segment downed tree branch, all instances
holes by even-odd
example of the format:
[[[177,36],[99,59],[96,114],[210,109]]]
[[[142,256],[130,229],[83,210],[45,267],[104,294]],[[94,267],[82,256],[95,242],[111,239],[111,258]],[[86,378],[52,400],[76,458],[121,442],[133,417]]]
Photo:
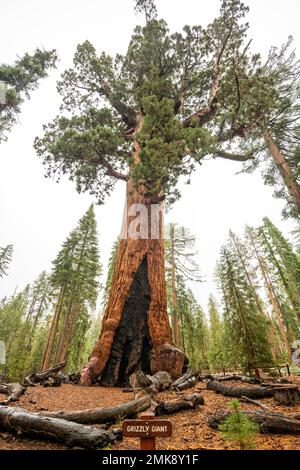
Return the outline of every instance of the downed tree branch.
[[[243,396],[249,398],[260,398],[269,397],[273,396],[273,392],[269,388],[256,386],[250,387],[245,387],[227,386],[217,381],[211,381],[207,383],[207,390],[211,390],[226,396],[236,397],[239,398]]]
[[[52,412],[44,411],[39,413],[39,416],[54,418],[58,418],[64,420],[82,424],[92,424],[114,422],[126,418],[131,418],[135,416],[139,413],[148,409],[151,403],[151,398],[149,395],[133,401],[113,407],[107,408],[100,408],[91,410],[63,411]]]
[[[270,408],[267,406],[258,401],[256,401],[242,395],[241,400],[252,404],[257,406],[266,411],[270,411]]]
[[[175,388],[186,381],[187,380],[195,376],[196,375],[196,371],[193,369],[189,369],[186,373],[173,382],[172,383],[171,388]]]
[[[154,411],[155,415],[171,414],[180,411],[190,409],[198,409],[198,406],[204,404],[204,399],[202,395],[198,393],[193,393],[193,394],[186,396],[176,400],[168,401],[159,401]]]
[[[93,449],[102,448],[113,442],[121,436],[121,430],[115,430],[110,432],[102,429],[98,429],[68,421],[62,419],[45,417],[39,415],[35,413],[29,412],[23,409],[14,407],[0,406],[0,427],[11,432],[22,433],[41,437],[47,439],[55,440],[63,443],[70,447],[80,447],[88,449]]]
[[[253,377],[249,377],[240,375],[230,375],[228,376],[213,376],[213,379],[219,381],[217,382],[232,381],[241,381],[246,383],[257,384],[261,383],[261,380],[257,378]]]
[[[8,395],[8,398],[0,403],[0,405],[7,405],[12,402],[20,400],[19,399],[19,397],[25,393],[26,389],[25,387],[18,383],[10,383],[8,384],[0,384],[0,393],[2,393]]]
[[[244,414],[250,419],[258,424],[261,432],[263,433],[267,432],[275,434],[300,434],[300,421],[279,413],[275,413],[262,411],[243,411]],[[217,428],[221,424],[231,415],[231,412],[225,411],[224,410],[216,413],[209,419],[209,426],[213,428]]]
[[[33,386],[37,383],[41,383],[51,377],[53,378],[55,374],[56,374],[65,367],[66,363],[66,361],[54,365],[56,366],[41,372],[31,374],[24,379],[24,384],[26,385]]]
[[[198,381],[197,377],[194,376],[189,378],[184,382],[183,382],[176,386],[177,387],[172,386],[172,389],[177,391],[181,391],[194,387]]]
[[[198,381],[198,376],[195,370],[191,369],[190,369],[181,377],[175,381],[171,384],[171,390],[182,391],[193,387]]]

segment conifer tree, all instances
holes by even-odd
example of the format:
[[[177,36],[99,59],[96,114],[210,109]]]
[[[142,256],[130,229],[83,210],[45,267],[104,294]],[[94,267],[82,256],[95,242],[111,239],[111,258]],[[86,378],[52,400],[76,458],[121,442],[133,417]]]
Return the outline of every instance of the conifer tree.
[[[239,360],[240,364],[247,370],[254,369],[257,376],[259,376],[258,368],[262,365],[272,363],[270,345],[268,339],[267,331],[269,324],[267,319],[257,307],[256,299],[251,286],[241,267],[240,261],[237,255],[227,247],[223,247],[221,251],[221,255],[218,267],[218,273],[222,286],[224,299],[226,303],[226,309],[224,312],[224,319],[228,326],[234,351]]]
[[[77,342],[77,351],[79,355],[84,346],[79,337],[84,337],[88,328],[87,308],[95,308],[98,292],[98,277],[101,271],[99,260],[96,222],[93,205],[91,206],[87,212],[81,219],[77,227],[71,233],[63,245],[61,250],[53,263],[53,269],[50,282],[54,291],[58,297],[43,362],[43,369],[47,368],[51,359],[56,363],[66,361],[72,342]],[[73,334],[78,326],[77,337]]]
[[[166,267],[166,276],[170,286],[172,294],[170,298],[171,312],[173,327],[174,344],[178,347],[180,347],[181,332],[180,319],[180,313],[178,307],[178,298],[177,286],[179,278],[183,281],[200,281],[201,277],[199,272],[199,268],[195,260],[197,253],[195,250],[195,246],[196,242],[195,237],[190,234],[189,230],[184,227],[180,227],[175,224],[169,224],[166,228],[165,255]]]
[[[128,377],[140,364],[144,345],[148,345],[147,360],[143,367],[154,372],[161,368],[172,338],[167,312],[164,260],[163,225],[149,215],[154,206],[162,205],[162,201],[174,202],[179,196],[177,185],[179,177],[184,176],[189,180],[191,174],[206,155],[242,162],[253,158],[257,152],[257,141],[244,150],[245,129],[258,109],[269,115],[277,105],[273,78],[258,72],[259,55],[252,55],[246,38],[248,26],[243,20],[249,9],[239,0],[222,0],[219,16],[205,28],[201,26],[186,26],[182,33],[170,34],[165,21],[157,19],[153,0],[137,0],[137,10],[145,12],[146,24],[135,28],[127,52],[114,58],[105,53],[98,55],[92,44],[87,41],[77,47],[73,67],[64,73],[58,87],[62,100],[62,114],[46,127],[44,136],[35,140],[35,149],[46,165],[48,176],[66,174],[75,181],[78,191],[90,191],[102,203],[119,179],[127,184],[123,237],[119,244],[113,277],[100,337],[82,374],[81,383],[87,385],[106,370],[113,370],[110,374],[117,384],[119,375]],[[140,330],[145,336],[136,342],[129,342],[130,332],[118,328],[121,321],[127,322],[128,310],[133,301],[144,325]],[[137,204],[142,205],[147,213],[143,231],[132,234],[131,218]],[[178,353],[176,367],[164,363],[163,367],[179,374],[185,358]],[[126,352],[136,359],[128,365],[122,359],[124,349],[130,343],[132,351]],[[141,277],[145,291],[139,290],[139,295],[131,298]],[[118,359],[112,353],[115,344],[121,344]]]
[[[294,313],[300,322],[300,295],[299,291],[300,285],[300,258],[293,250],[292,245],[266,216],[263,221],[263,225],[260,229],[260,233],[262,237],[262,240],[269,254],[269,256],[277,270],[280,278],[285,288],[294,309]]]
[[[0,247],[0,278],[7,274],[7,269],[12,258],[13,250],[13,246],[11,245],[9,245],[5,247],[4,248]]]
[[[107,277],[104,289],[104,294],[103,303],[105,306],[109,296],[109,293],[112,281],[113,273],[115,265],[118,247],[118,241],[115,241],[112,248],[109,260],[108,270]]]
[[[22,57],[17,59],[13,65],[0,64],[0,142],[7,139],[7,134],[17,121],[17,117],[21,110],[21,106],[25,99],[29,99],[32,91],[37,88],[40,80],[47,77],[49,69],[54,67],[57,59],[55,50],[46,51],[38,48],[32,55],[27,53]]]
[[[0,311],[0,328],[1,340],[5,342],[6,350],[6,355],[7,361],[6,366],[8,370],[9,380],[13,381],[17,381],[22,378],[22,374],[26,365],[26,352],[25,352],[28,335],[28,326],[25,327],[25,316],[29,303],[30,287],[29,284],[26,288],[15,296],[8,300]]]
[[[259,285],[256,267],[253,263],[251,257],[252,251],[248,248],[246,243],[241,240],[230,230],[230,241],[232,248],[236,253],[239,259],[241,268],[243,271],[244,275],[247,279],[249,286],[255,300],[256,306],[261,315],[267,317],[271,324],[268,330],[268,336],[269,342],[271,346],[272,351],[273,359],[276,360],[276,355],[274,351],[276,341],[275,336],[276,333],[273,329],[272,317],[268,315],[267,311],[258,292],[260,287]]]
[[[209,340],[208,357],[209,365],[211,370],[215,370],[222,369],[225,364],[224,350],[224,345],[223,341],[224,337],[224,328],[221,317],[218,311],[217,303],[214,297],[210,294],[208,306],[209,320]]]
[[[219,430],[221,431],[224,438],[231,441],[237,442],[239,445],[241,450],[250,450],[255,448],[254,439],[255,435],[259,432],[259,426],[248,418],[247,415],[240,411],[240,405],[239,401],[235,399],[230,402],[231,407],[232,411],[230,415],[223,424],[219,425]]]
[[[254,257],[257,261],[258,265],[264,284],[273,312],[275,315],[279,335],[277,335],[278,339],[278,346],[283,341],[286,354],[290,357],[291,353],[290,345],[291,343],[291,333],[292,331],[289,319],[290,315],[287,315],[287,309],[285,305],[285,301],[282,297],[281,293],[282,289],[276,278],[276,270],[274,274],[274,267],[270,261],[266,248],[262,242],[259,232],[251,227],[246,226],[246,236],[249,243],[249,247]]]
[[[178,285],[178,308],[181,313],[182,333],[182,345],[185,353],[189,359],[190,366],[200,370],[208,370],[208,347],[209,335],[207,321],[204,313],[201,307],[196,300],[191,290],[187,288],[181,278],[181,281]]]

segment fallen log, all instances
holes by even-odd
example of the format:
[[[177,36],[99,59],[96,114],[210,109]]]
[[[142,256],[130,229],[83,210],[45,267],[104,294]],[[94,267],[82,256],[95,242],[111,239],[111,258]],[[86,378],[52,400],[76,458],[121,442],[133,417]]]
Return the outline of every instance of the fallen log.
[[[295,406],[299,404],[300,402],[300,391],[297,385],[283,385],[279,386],[273,387],[274,400],[278,403],[289,406]]]
[[[195,376],[188,378],[185,382],[181,383],[175,387],[172,387],[172,389],[177,391],[181,391],[194,387],[198,381],[198,378]]]
[[[243,411],[244,414],[250,419],[258,424],[261,432],[264,433],[266,432],[276,434],[300,434],[300,421],[279,413],[275,413],[263,411]],[[209,426],[213,428],[217,428],[221,424],[231,415],[231,412],[223,411],[225,410],[216,412],[209,420]]]
[[[53,377],[66,366],[66,361],[63,362],[59,363],[54,366],[51,368],[41,372],[37,373],[33,373],[28,376],[24,379],[24,383],[25,385],[34,386],[34,384],[39,383],[43,384],[43,382],[47,380],[50,377],[54,378]]]
[[[19,397],[25,393],[26,389],[25,387],[18,383],[9,383],[7,384],[0,384],[0,393],[2,393],[8,395],[8,398],[0,403],[0,405],[7,405],[12,402],[20,400],[19,399]]]
[[[154,410],[155,415],[159,415],[158,416],[166,414],[171,414],[180,411],[190,409],[198,409],[199,405],[204,405],[204,399],[202,395],[198,393],[193,393],[193,394],[186,396],[176,400],[166,401],[159,401],[157,405]]]
[[[238,375],[231,375],[227,376],[213,376],[214,380],[216,380],[220,382],[229,381],[238,381],[242,379],[242,376]]]
[[[56,440],[65,444],[69,447],[79,447],[89,449],[95,449],[102,448],[113,442],[121,436],[120,430],[114,430],[110,432],[102,429],[97,429],[61,419],[44,417],[20,408],[12,407],[0,406],[0,428],[18,434],[23,433],[29,435],[39,436],[46,439]]]
[[[248,398],[254,398],[252,399],[259,398],[270,397],[274,394],[271,389],[264,387],[255,386],[251,387],[247,387],[227,386],[217,381],[211,381],[207,383],[207,389],[214,391],[221,394],[225,396],[236,397],[238,398],[244,396]]]
[[[189,369],[184,375],[175,381],[171,384],[171,390],[182,391],[193,387],[198,381],[199,377],[198,378],[198,373],[193,369]]]
[[[176,380],[171,384],[171,388],[175,389],[176,388],[180,385],[185,382],[189,379],[197,375],[196,371],[193,369],[188,369],[188,370],[186,373]]]
[[[240,375],[232,374],[234,375],[222,376],[213,376],[213,380],[215,380],[219,382],[234,381],[239,381],[252,384],[260,384],[262,381],[259,379],[255,377],[251,377]]]
[[[151,403],[151,396],[146,396],[135,400],[133,400],[127,403],[113,407],[72,411],[61,411],[53,412],[43,411],[39,413],[39,416],[54,418],[58,418],[64,420],[82,424],[88,424],[109,423],[121,420],[125,418],[131,418],[135,416],[139,413],[148,409]]]

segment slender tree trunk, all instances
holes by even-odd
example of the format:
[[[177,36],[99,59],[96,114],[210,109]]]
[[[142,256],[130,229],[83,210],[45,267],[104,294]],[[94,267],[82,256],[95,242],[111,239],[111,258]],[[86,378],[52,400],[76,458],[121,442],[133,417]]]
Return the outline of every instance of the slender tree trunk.
[[[263,136],[268,148],[271,155],[281,175],[289,193],[293,201],[296,206],[300,215],[300,186],[297,181],[293,173],[289,164],[285,158],[282,152],[269,131],[264,129]]]
[[[56,307],[54,316],[52,322],[46,349],[44,355],[42,365],[42,371],[46,370],[49,366],[49,364],[51,357],[55,340],[56,335],[61,312],[63,296],[64,296],[64,286],[63,286],[60,291],[59,296]]]
[[[279,328],[287,350],[290,358],[291,356],[291,351],[290,346],[283,323],[282,318],[283,316],[280,304],[275,293],[273,285],[265,268],[261,258],[258,252],[252,234],[248,232],[251,244],[253,248],[255,256],[259,264],[260,268],[265,284],[268,294],[270,300],[278,323]]]

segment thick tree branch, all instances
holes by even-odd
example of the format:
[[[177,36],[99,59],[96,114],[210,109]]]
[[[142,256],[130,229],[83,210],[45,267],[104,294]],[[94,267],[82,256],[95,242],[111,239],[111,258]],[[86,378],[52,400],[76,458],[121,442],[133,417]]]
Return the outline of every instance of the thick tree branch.
[[[222,143],[232,139],[235,137],[237,137],[244,138],[246,135],[246,130],[247,130],[246,126],[242,125],[241,125],[237,128],[232,128],[226,131],[222,132],[218,135],[217,141],[220,143]]]
[[[93,160],[92,163],[96,165],[100,165],[104,167],[107,171],[107,175],[126,182],[127,180],[127,175],[123,175],[125,174],[119,172],[113,168],[111,164],[100,154],[98,154],[99,158]]]
[[[234,161],[241,162],[247,161],[250,160],[254,160],[255,158],[254,152],[249,153],[245,154],[241,154],[231,153],[221,150],[217,150],[212,154],[216,157]]]
[[[208,99],[208,106],[200,110],[193,114],[185,120],[184,120],[182,124],[184,128],[189,127],[192,122],[197,119],[200,127],[208,122],[214,114],[216,110],[216,106],[215,104],[217,93],[219,88],[220,74],[221,74],[220,67],[221,61],[227,45],[232,33],[233,23],[224,41],[216,58],[214,66],[213,65],[212,82]]]

